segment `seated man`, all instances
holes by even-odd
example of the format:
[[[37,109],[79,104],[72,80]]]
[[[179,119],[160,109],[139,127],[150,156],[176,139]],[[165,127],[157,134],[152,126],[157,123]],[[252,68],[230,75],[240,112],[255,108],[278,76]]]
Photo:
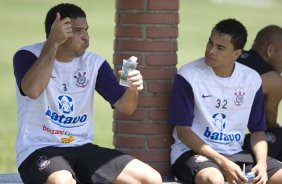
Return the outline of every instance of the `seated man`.
[[[282,79],[281,75],[282,69],[282,28],[276,25],[269,25],[260,30],[257,35],[255,39],[252,47],[249,51],[245,51],[237,61],[257,71],[261,76],[265,103],[265,107],[267,127],[266,137],[267,137],[269,152],[269,156],[273,157],[281,161],[282,161],[282,129],[277,122],[278,109],[279,103],[282,97]],[[249,144],[249,139],[246,139],[247,147]]]
[[[62,3],[53,7],[48,11],[45,21],[46,40],[42,42],[23,47],[14,54],[14,72],[17,86],[16,91],[18,110],[18,132],[16,145],[18,170],[22,179],[25,184],[57,184],[96,183],[151,184],[162,184],[161,175],[147,164],[125,153],[114,149],[101,147],[92,143],[94,133],[93,116],[93,103],[95,90],[115,108],[122,113],[130,114],[135,111],[138,100],[138,91],[143,89],[143,83],[142,76],[138,70],[134,70],[128,73],[128,80],[130,84],[126,89],[118,83],[108,62],[102,57],[87,50],[90,42],[86,14],[81,8],[73,4]]]
[[[282,163],[275,159],[267,156],[267,145],[264,132],[266,125],[264,110],[264,104],[261,79],[257,72],[235,61],[242,53],[247,37],[247,32],[244,26],[238,21],[234,19],[225,19],[216,24],[212,30],[206,47],[205,56],[195,61],[185,64],[178,72],[175,78],[173,89],[172,99],[169,118],[169,123],[175,126],[173,133],[175,142],[172,146],[171,157],[172,169],[177,178],[187,183],[206,184],[223,184],[225,180],[230,184],[246,183],[247,179],[242,170],[244,164],[246,172],[251,172],[255,174],[254,183],[263,183],[274,184],[282,181]],[[247,128],[251,133],[251,142],[252,152],[242,149]]]

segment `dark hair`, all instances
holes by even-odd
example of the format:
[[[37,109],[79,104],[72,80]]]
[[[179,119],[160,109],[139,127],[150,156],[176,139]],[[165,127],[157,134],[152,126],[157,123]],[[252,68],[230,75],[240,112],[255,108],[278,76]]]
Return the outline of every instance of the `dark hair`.
[[[247,41],[247,31],[243,24],[235,19],[229,18],[230,19],[225,19],[216,24],[213,29],[214,30],[219,31],[217,32],[227,34],[231,36],[231,41],[233,45],[235,50],[238,49],[243,49]]]
[[[56,18],[58,12],[60,13],[61,19],[68,17],[72,19],[79,18],[77,17],[81,17],[85,18],[86,16],[85,12],[79,7],[73,4],[66,3],[63,3],[59,4],[50,9],[47,14],[45,20],[45,27],[46,37],[47,39],[50,33],[51,27]]]

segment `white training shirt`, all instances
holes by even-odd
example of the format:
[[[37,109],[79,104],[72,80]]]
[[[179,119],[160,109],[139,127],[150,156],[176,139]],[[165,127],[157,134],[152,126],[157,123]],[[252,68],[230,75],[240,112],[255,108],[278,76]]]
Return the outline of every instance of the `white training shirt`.
[[[51,76],[51,78],[47,87],[39,97],[35,100],[21,94],[19,87],[16,91],[18,110],[18,133],[16,142],[17,160],[18,167],[31,153],[40,148],[48,146],[56,146],[60,147],[65,146],[77,146],[92,142],[94,132],[93,123],[93,103],[96,81],[99,69],[106,59],[90,52],[86,52],[81,56],[74,59],[70,62],[66,63],[55,61]],[[38,58],[43,47],[44,43],[39,43],[19,49],[32,52]]]
[[[251,132],[265,130],[265,120],[263,108],[263,99],[261,87],[261,80],[259,74],[253,70],[240,64],[235,62],[235,68],[230,78],[224,78],[216,76],[212,68],[205,64],[204,57],[193,62],[185,64],[178,72],[174,85],[170,114],[169,123],[173,125],[191,126],[193,131],[207,144],[220,153],[229,155],[242,151],[242,147],[244,140],[247,126]],[[179,156],[191,149],[181,142],[177,135],[175,128],[173,134],[175,142],[172,146],[171,157],[171,163],[173,164]],[[255,118],[249,118],[255,116]]]

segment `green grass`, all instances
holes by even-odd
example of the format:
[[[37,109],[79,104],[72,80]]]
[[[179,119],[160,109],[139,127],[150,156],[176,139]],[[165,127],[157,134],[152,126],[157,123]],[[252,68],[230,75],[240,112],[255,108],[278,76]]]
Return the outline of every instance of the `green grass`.
[[[45,15],[49,8],[58,3],[64,1],[54,0],[0,0],[0,70],[0,83],[1,87],[0,110],[0,173],[8,173],[17,171],[15,161],[15,141],[17,129],[15,93],[15,88],[12,64],[12,57],[16,50],[22,46],[28,44],[41,41],[45,39],[44,26],[44,21]],[[249,34],[248,42],[246,48],[250,47],[257,31],[262,27],[270,23],[282,26],[282,22],[280,12],[282,8],[282,2],[273,0],[274,5],[267,7],[260,7],[244,6],[237,4],[214,4],[207,0],[180,0],[180,19],[178,45],[178,67],[183,65],[186,62],[202,56],[204,52],[206,42],[210,33],[211,27],[221,19],[231,17],[241,20],[247,27]],[[68,0],[63,2],[69,2],[77,4],[83,8],[87,13],[91,43],[89,50],[97,53],[104,57],[111,63],[113,54],[115,4],[115,0]],[[103,146],[112,147],[112,111],[109,105],[97,95],[95,98],[94,108],[95,134],[94,142]],[[278,122],[282,122],[282,118],[280,114]],[[282,111],[280,106],[280,112]]]

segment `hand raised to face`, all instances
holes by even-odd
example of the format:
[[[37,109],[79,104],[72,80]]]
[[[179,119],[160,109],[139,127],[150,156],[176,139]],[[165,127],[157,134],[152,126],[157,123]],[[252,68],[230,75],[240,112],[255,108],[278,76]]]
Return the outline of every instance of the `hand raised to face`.
[[[68,17],[63,18],[62,20],[59,12],[57,12],[57,15],[55,20],[52,25],[50,33],[49,38],[50,39],[56,43],[56,44],[60,45],[66,41],[69,38],[73,36],[71,21],[72,20]]]

